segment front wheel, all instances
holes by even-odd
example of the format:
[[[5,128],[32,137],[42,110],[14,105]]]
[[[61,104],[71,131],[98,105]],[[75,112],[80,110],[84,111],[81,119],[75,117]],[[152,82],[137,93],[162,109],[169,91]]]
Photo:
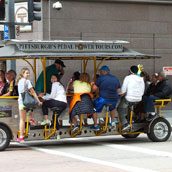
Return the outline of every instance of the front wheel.
[[[158,118],[156,119],[151,123],[150,127],[150,131],[151,132],[147,133],[149,139],[154,142],[162,142],[168,140],[169,136],[170,138],[171,132],[171,126],[170,124],[166,119],[162,118]]]
[[[8,146],[10,142],[10,133],[8,128],[4,126],[0,126],[0,151],[1,151],[5,150]]]

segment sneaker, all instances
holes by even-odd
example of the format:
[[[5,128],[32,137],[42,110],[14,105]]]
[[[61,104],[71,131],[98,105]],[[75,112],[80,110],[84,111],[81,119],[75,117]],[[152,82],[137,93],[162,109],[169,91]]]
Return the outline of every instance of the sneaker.
[[[122,128],[122,132],[124,132],[130,129],[130,125],[127,123],[123,125]]]
[[[97,126],[94,126],[94,125],[89,128],[96,131],[100,130],[100,128],[97,124]]]
[[[15,141],[20,142],[24,142],[24,138],[23,137],[21,138],[20,136],[18,139],[17,137]]]
[[[75,126],[72,130],[72,134],[74,134],[78,132],[79,131],[79,127],[77,126]]]
[[[104,125],[105,123],[106,122],[102,119],[100,119],[99,122],[100,125]]]
[[[118,127],[116,127],[116,123],[117,122],[113,121],[111,123],[111,129],[115,129],[114,130]]]
[[[30,119],[30,124],[34,126],[36,126],[36,123],[34,119]]]
[[[154,119],[156,115],[149,114],[149,115],[146,120],[149,121],[150,121]]]
[[[48,119],[46,121],[45,119],[42,123],[41,121],[41,125],[51,125],[51,121]]]
[[[57,134],[57,138],[55,139],[60,140],[61,139],[59,134],[58,136]]]

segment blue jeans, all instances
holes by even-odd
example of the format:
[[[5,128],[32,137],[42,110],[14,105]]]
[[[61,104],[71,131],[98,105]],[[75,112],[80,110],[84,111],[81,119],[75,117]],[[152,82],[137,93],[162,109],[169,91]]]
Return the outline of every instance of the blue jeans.
[[[144,104],[145,112],[155,112],[154,105],[154,101],[158,99],[160,99],[160,98],[153,96],[143,96],[143,100]]]
[[[98,98],[94,101],[94,106],[96,110],[96,112],[100,113],[102,110],[104,105],[107,104],[111,104],[113,105],[109,107],[110,112],[111,111],[115,109],[119,99],[118,97],[115,101],[110,101],[106,100],[101,97],[100,97]]]

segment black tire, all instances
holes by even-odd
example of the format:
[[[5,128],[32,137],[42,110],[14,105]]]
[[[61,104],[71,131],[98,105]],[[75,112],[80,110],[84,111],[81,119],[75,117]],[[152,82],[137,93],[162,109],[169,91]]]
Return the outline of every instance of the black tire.
[[[10,133],[8,128],[4,126],[0,126],[0,151],[2,151],[6,149],[9,145],[10,141]]]
[[[147,135],[150,140],[154,142],[163,142],[167,140],[168,140],[171,134],[171,126],[169,122],[165,119],[160,117],[160,118],[155,119],[150,125],[150,133],[147,133]]]
[[[141,134],[126,134],[122,135],[122,136],[127,139],[130,138],[136,138]]]

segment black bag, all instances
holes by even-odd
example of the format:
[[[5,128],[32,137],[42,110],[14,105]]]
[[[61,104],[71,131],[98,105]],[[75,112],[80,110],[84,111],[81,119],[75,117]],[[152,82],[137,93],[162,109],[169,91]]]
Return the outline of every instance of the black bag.
[[[30,94],[28,88],[26,91],[26,81],[27,81],[26,79],[24,86],[24,91],[25,92],[21,93],[23,102],[23,104],[25,107],[25,109],[35,109],[38,103],[38,101],[34,96]]]

